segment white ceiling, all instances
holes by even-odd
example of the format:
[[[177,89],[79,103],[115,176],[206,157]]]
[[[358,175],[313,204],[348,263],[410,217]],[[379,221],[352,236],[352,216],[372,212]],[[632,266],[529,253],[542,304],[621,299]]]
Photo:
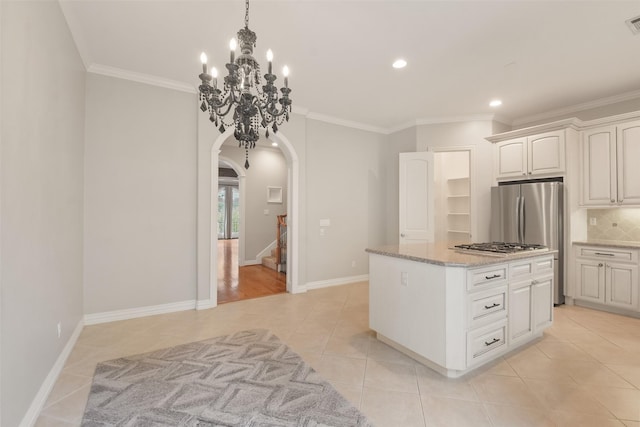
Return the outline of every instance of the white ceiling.
[[[326,116],[387,130],[420,120],[436,120],[460,116],[496,114],[505,121],[518,120],[604,98],[640,96],[640,35],[633,35],[624,21],[640,15],[640,1],[374,1],[252,0],[249,27],[258,34],[255,56],[265,66],[264,54],[269,47],[275,52],[274,67],[278,75],[285,62],[291,70],[290,83],[294,105],[319,116]],[[244,1],[175,1],[143,0],[131,1],[61,0],[63,11],[87,68],[98,71],[113,68],[129,73],[166,79],[193,89],[198,83],[200,51],[207,51],[211,65],[223,70],[228,58],[228,41],[244,24]],[[406,59],[409,65],[403,70],[392,69],[391,64],[398,56]],[[503,99],[504,105],[496,110],[487,105],[494,96]]]

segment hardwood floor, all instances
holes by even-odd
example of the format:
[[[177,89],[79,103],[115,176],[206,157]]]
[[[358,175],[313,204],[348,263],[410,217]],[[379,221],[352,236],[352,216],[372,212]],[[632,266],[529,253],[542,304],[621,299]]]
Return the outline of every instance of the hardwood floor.
[[[243,266],[238,268],[238,239],[218,240],[218,304],[266,296],[286,292],[286,275],[260,265]]]

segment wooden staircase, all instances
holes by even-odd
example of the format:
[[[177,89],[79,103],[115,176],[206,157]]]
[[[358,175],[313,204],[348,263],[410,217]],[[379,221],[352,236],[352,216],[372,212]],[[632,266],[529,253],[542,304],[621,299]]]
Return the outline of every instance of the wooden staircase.
[[[271,250],[271,255],[262,258],[262,265],[276,271],[286,273],[287,247],[287,228],[286,215],[277,215],[277,229],[276,248]]]

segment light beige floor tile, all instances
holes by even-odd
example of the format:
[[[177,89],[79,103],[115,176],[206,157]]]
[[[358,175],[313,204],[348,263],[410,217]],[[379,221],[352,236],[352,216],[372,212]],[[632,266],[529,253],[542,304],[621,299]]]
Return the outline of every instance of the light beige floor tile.
[[[611,416],[610,412],[594,398],[576,384],[552,382],[525,379],[525,383],[549,411],[562,411],[591,414],[603,416]]]
[[[541,410],[525,407],[491,404],[484,404],[485,408],[494,427],[555,427],[555,423],[548,417],[546,412]]]
[[[507,359],[509,364],[519,376],[523,378],[536,379],[558,382],[565,382],[574,383],[573,378],[566,372],[565,365],[562,360],[557,360],[535,356],[531,357],[514,359]]]
[[[46,407],[42,410],[41,415],[73,422],[77,422],[82,418],[90,390],[90,385],[86,385],[64,398]]]
[[[333,332],[333,336],[346,337],[350,337],[350,336],[366,334],[373,336],[373,331],[369,328],[368,321],[361,320],[349,318],[340,319]]]
[[[476,370],[477,375],[484,373],[493,375],[514,376],[518,376],[517,374],[508,362],[502,358],[481,367]]]
[[[318,372],[327,380],[331,382],[335,381],[352,385],[362,387],[364,381],[366,360],[344,357],[324,355],[313,365],[314,369]]]
[[[364,334],[359,335],[354,335],[350,337],[344,337],[334,336],[330,337],[324,350],[324,354],[330,355],[334,355],[366,359],[372,340],[371,336]]]
[[[627,420],[622,420],[623,424],[627,427],[640,427],[640,422]]]
[[[541,409],[543,408],[542,404],[531,391],[521,378],[513,377],[490,375],[484,375],[474,378],[470,381],[479,399],[484,402],[508,405],[513,405]]]
[[[621,421],[617,420],[613,415],[606,417],[589,414],[560,411],[554,411],[548,416],[554,421],[558,427],[623,427],[624,425]]]
[[[418,365],[416,369],[419,391],[421,396],[430,396],[447,397],[464,400],[475,401],[479,401],[474,389],[467,380],[462,378],[456,379],[448,378],[424,366]]]
[[[365,387],[383,389],[385,390],[417,394],[419,393],[418,388],[416,372],[415,367],[407,365],[383,361],[379,361],[368,359],[366,366],[366,371],[364,381]]]
[[[426,425],[430,427],[491,427],[491,423],[484,407],[482,403],[432,396],[422,396],[421,398]]]
[[[81,423],[80,421],[74,422],[61,420],[51,417],[41,416],[35,421],[34,427],[79,427]]]
[[[295,352],[313,352],[321,354],[323,351],[331,335],[327,334],[322,335],[293,333],[288,339],[287,343]]]
[[[572,343],[564,342],[543,342],[536,345],[540,350],[551,359],[585,360],[593,361],[594,360],[591,356]]]
[[[633,388],[633,385],[624,379],[606,366],[598,362],[594,361],[570,360],[564,364],[567,372],[574,380],[577,384],[589,384],[595,386],[603,386],[625,388]]]
[[[640,390],[634,389],[624,389],[608,387],[585,387],[585,389],[618,418],[623,420],[640,421]]]
[[[640,366],[621,365],[613,364],[608,364],[604,366],[606,366],[617,374],[624,379],[633,385],[640,390]]]
[[[357,408],[360,408],[362,393],[362,386],[354,386],[353,384],[331,381],[331,383],[339,393],[349,401],[353,405]]]
[[[374,339],[369,349],[368,358],[379,361],[384,361],[403,364],[411,366],[415,366],[418,362],[380,341]]]
[[[425,427],[424,419],[420,397],[415,394],[388,391],[376,389],[372,389],[365,387],[362,394],[361,410],[370,420],[377,427]]]
[[[46,407],[58,401],[92,382],[92,376],[82,376],[69,373],[63,371],[59,376],[44,405]]]

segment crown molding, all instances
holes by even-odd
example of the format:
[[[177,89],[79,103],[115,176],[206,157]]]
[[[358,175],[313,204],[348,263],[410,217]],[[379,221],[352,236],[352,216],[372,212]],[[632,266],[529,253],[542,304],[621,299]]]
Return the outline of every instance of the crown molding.
[[[107,66],[99,64],[92,64],[88,67],[87,72],[96,74],[128,80],[151,85],[179,91],[193,94],[197,94],[197,89],[192,85],[177,81],[146,74],[126,70],[114,67]]]
[[[513,120],[512,126],[517,126],[529,123],[551,119],[562,115],[575,113],[594,108],[602,107],[629,100],[640,98],[640,90],[639,90],[604,98],[591,101],[538,114],[524,117]]]
[[[320,121],[328,123],[361,130],[377,133],[384,134],[388,134],[389,132],[387,129],[353,121],[338,118],[326,115],[310,112],[305,116],[309,119]]]

